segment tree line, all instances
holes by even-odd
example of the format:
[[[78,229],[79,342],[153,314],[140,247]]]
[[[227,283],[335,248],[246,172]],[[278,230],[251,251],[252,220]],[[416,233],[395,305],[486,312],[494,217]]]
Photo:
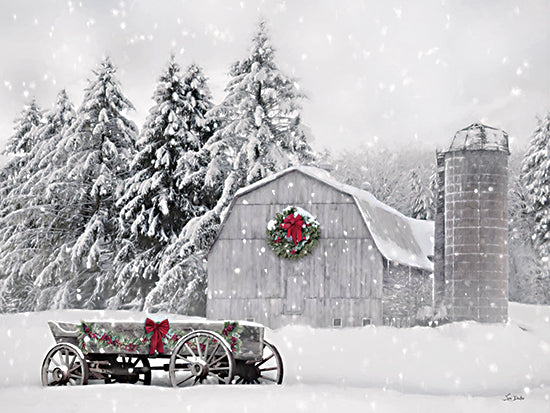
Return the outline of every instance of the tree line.
[[[172,55],[159,77],[153,96],[154,104],[140,130],[125,114],[134,108],[117,79],[115,65],[106,57],[93,72],[80,106],[76,109],[63,89],[52,108],[44,112],[34,100],[21,111],[5,151],[11,158],[0,171],[0,312],[72,308],[106,308],[177,312],[204,315],[206,298],[205,257],[234,194],[240,188],[293,165],[311,164],[328,168],[342,182],[369,190],[381,201],[416,219],[434,219],[435,154],[430,152],[400,153],[377,147],[358,150],[353,153],[315,153],[309,145],[300,115],[303,96],[296,81],[279,70],[265,23],[260,23],[245,57],[231,65],[223,102],[214,105],[206,76],[196,63],[183,69]],[[511,186],[510,240],[512,273],[511,294],[518,300],[548,301],[548,272],[539,254],[545,254],[550,237],[543,209],[549,209],[539,182],[545,174],[533,172],[548,166],[548,156],[532,149],[524,158],[521,176]],[[549,138],[547,116],[533,139],[542,149]]]
[[[262,21],[254,37],[247,57],[232,64],[224,100],[215,106],[206,79],[199,65],[193,64],[183,70],[173,56],[159,78],[153,97],[154,103],[141,130],[125,115],[133,106],[123,92],[116,75],[116,68],[108,57],[94,70],[79,108],[75,109],[66,92],[61,91],[53,108],[44,113],[34,101],[24,108],[6,148],[11,160],[0,172],[0,311],[21,311],[71,307],[147,309],[199,314],[204,312],[205,275],[203,258],[215,235],[223,213],[237,189],[294,164],[307,164],[314,160],[314,154],[306,140],[300,118],[302,96],[296,82],[278,69],[266,26]]]

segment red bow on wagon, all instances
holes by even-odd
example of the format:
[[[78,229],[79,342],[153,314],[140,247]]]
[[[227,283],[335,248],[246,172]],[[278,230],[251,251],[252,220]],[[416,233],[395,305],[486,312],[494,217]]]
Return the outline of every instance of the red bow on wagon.
[[[284,219],[282,228],[287,230],[287,237],[291,238],[296,246],[298,242],[302,242],[303,238],[301,229],[304,224],[303,218],[299,214],[295,216],[292,214],[290,214]]]
[[[145,331],[148,333],[152,333],[150,348],[150,355],[154,354],[155,352],[162,353],[164,352],[162,338],[165,337],[169,330],[169,325],[168,318],[160,322],[156,323],[148,317],[145,322]]]

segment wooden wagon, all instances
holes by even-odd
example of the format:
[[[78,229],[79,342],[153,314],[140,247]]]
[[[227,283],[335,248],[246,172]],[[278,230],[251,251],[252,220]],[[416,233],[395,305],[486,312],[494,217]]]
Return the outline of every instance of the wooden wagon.
[[[180,387],[205,383],[225,384],[234,383],[240,384],[269,383],[281,384],[283,379],[283,363],[278,350],[264,339],[264,327],[256,323],[229,321],[186,321],[169,323],[167,319],[157,323],[147,318],[146,323],[134,322],[91,322],[71,323],[49,321],[49,326],[57,344],[50,349],[43,362],[41,373],[43,386],[84,385],[93,380],[109,383],[151,384],[152,370],[168,371],[171,386]],[[154,366],[149,362],[157,359]]]

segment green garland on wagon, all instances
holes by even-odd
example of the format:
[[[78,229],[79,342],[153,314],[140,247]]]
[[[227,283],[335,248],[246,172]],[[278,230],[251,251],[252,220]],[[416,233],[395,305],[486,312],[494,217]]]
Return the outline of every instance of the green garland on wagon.
[[[113,349],[131,353],[136,352],[141,345],[149,346],[153,332],[149,333],[144,332],[140,337],[130,337],[119,334],[113,331],[104,329],[96,326],[92,323],[86,323],[82,321],[78,328],[79,332],[78,339],[80,349],[86,354],[90,352],[93,346],[100,350],[103,349]],[[243,329],[237,321],[226,321],[222,330],[215,331],[223,337],[231,347],[232,352],[239,353],[242,343],[240,335]],[[173,350],[179,340],[186,335],[193,331],[191,330],[173,330],[171,327],[169,331],[162,340],[165,350]]]
[[[288,206],[281,212],[276,214],[275,217],[268,222],[266,232],[266,238],[268,245],[278,256],[289,259],[295,260],[310,254],[318,243],[321,234],[320,225],[314,216],[302,208],[294,206]]]

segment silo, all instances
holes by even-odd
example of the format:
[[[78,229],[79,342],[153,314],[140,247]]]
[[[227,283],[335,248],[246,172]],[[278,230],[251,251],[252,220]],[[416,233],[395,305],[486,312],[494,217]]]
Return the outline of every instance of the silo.
[[[508,172],[508,135],[503,131],[480,124],[473,124],[456,133],[448,150],[442,153],[444,172],[443,226],[444,238],[444,270],[445,300],[448,307],[448,316],[451,321],[472,320],[483,322],[506,322],[508,314],[508,243],[507,194]]]

